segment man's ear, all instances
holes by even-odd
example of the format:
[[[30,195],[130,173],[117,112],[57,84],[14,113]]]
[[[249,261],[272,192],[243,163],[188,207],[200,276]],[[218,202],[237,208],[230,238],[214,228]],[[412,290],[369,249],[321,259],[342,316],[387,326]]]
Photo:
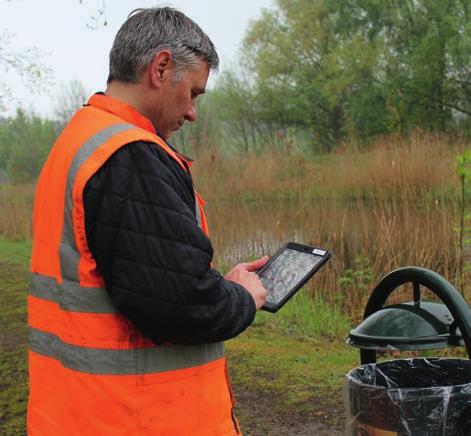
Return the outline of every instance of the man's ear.
[[[151,83],[154,87],[159,88],[164,80],[170,76],[170,72],[172,65],[172,59],[171,52],[167,50],[162,50],[156,54],[150,64],[150,71],[149,69]]]

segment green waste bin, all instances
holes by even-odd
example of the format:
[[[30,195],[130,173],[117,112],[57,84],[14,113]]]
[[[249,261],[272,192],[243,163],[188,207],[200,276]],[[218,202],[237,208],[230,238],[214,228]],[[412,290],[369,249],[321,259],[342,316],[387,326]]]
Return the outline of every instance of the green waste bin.
[[[465,300],[449,282],[433,271],[417,267],[405,267],[394,271],[385,276],[374,289],[366,306],[362,323],[350,332],[347,343],[359,348],[362,366],[351,370],[346,377],[344,387],[344,399],[346,415],[346,436],[471,436],[471,360],[465,359],[424,358],[402,359],[376,363],[376,351],[411,351],[465,345],[469,357],[471,350],[471,311]],[[412,284],[413,301],[387,305],[388,297],[397,289]],[[421,287],[428,288],[442,303],[421,300]]]
[[[401,359],[374,364],[368,364],[352,370],[346,376],[344,391],[346,418],[346,434],[352,436],[390,436],[394,435],[429,436],[471,436],[471,361],[463,359],[451,359]]]

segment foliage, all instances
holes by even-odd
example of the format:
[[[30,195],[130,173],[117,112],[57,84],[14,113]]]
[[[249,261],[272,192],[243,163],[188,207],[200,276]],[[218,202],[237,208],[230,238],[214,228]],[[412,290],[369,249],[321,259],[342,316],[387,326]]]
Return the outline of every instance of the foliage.
[[[197,122],[191,124],[186,123],[184,128],[180,130],[171,138],[174,142],[176,147],[184,153],[197,157],[203,152],[217,148],[221,133],[221,127],[218,113],[219,107],[216,105],[214,92],[209,90],[205,95],[201,96],[196,100],[197,118]]]
[[[60,129],[62,129],[70,119],[76,110],[82,107],[87,101],[90,93],[80,81],[76,80],[73,80],[60,88],[60,90],[54,112],[55,118],[59,125]]]
[[[218,108],[218,115],[227,139],[232,138],[232,145],[246,152],[255,149],[257,144],[257,131],[261,120],[258,120],[255,110],[255,96],[247,78],[241,73],[237,74],[235,69],[234,71],[229,71],[221,75],[218,85],[214,93],[214,101]]]
[[[259,19],[253,22],[245,38],[245,60],[256,73],[255,88],[262,107],[261,119],[270,119],[281,127],[295,126],[309,131],[314,141],[329,149],[347,137],[354,137],[363,140],[389,132],[406,132],[416,127],[442,131],[468,122],[471,114],[471,60],[469,55],[471,51],[470,0],[418,0],[413,2],[405,0],[380,2],[376,0],[277,0],[275,8],[264,11]]]
[[[106,0],[94,0],[91,2],[96,4],[90,8],[89,22],[86,23],[86,26],[91,30],[95,30],[100,27],[105,27],[108,25],[106,9]],[[86,5],[90,1],[84,0],[78,0],[80,5]]]
[[[459,234],[459,270],[460,290],[464,294],[465,274],[466,273],[471,271],[471,259],[468,260],[465,253],[471,244],[471,212],[469,209],[469,199],[471,196],[471,149],[458,156],[457,161],[457,173],[460,183],[460,220],[459,227],[457,230]]]
[[[219,76],[216,86],[205,94],[197,99],[197,123],[188,124],[172,138],[175,142],[176,146],[185,152],[197,156],[209,149],[213,152],[222,150],[229,153],[255,151],[261,149],[263,144],[270,132],[265,123],[260,111],[260,105],[249,80],[242,72],[233,69],[224,72]]]
[[[46,84],[51,73],[49,68],[42,64],[35,61],[45,55],[42,51],[35,47],[31,47],[27,50],[20,52],[15,51],[14,46],[14,35],[0,29],[0,71],[5,72],[12,71],[20,77],[28,88],[30,92],[41,92]],[[0,112],[5,111],[8,104],[15,100],[12,91],[6,83],[0,80]]]
[[[0,125],[0,169],[4,169],[12,183],[19,183],[31,181],[36,179],[51,147],[55,140],[56,136],[56,132],[53,123],[34,115],[28,115],[23,110],[18,109],[15,117],[7,120],[6,122]]]
[[[20,51],[15,48],[15,41],[19,36],[11,33],[0,27],[0,73],[11,71],[20,77],[30,92],[37,93],[44,91],[51,84],[52,70],[43,63],[37,60],[45,56],[46,53],[35,46],[28,47],[28,49]],[[107,26],[106,4],[106,0],[72,0],[72,3],[78,3],[89,10],[89,18],[86,24],[87,28],[94,30],[98,28]],[[15,98],[11,88],[0,78],[0,112],[4,111],[13,103],[19,103]],[[6,0],[8,3],[12,0]],[[89,5],[90,2],[94,4]]]
[[[457,172],[458,176],[462,182],[464,189],[464,195],[463,199],[465,202],[467,198],[471,198],[471,149],[466,151],[462,154],[457,157]]]
[[[338,282],[341,287],[344,286],[348,288],[352,288],[358,290],[369,290],[370,286],[373,282],[374,278],[373,269],[370,260],[365,256],[360,255],[355,258],[354,263],[354,267],[346,269],[340,277],[339,276]]]

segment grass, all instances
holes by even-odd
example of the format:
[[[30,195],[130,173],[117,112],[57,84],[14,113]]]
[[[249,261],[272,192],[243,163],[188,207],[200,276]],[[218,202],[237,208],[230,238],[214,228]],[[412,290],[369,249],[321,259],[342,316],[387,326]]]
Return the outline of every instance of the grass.
[[[351,367],[357,365],[359,361],[358,352],[348,347],[341,340],[331,340],[321,336],[301,339],[284,334],[282,330],[267,327],[265,323],[256,322],[249,330],[238,338],[229,342],[227,348],[230,370],[236,395],[242,398],[247,395],[253,399],[251,407],[257,409],[256,401],[269,403],[264,407],[265,415],[262,419],[255,420],[249,410],[237,409],[242,428],[246,427],[256,434],[265,434],[270,421],[278,419],[301,422],[322,421],[338,428],[343,426],[343,413],[342,390],[344,376]]]
[[[27,373],[27,332],[26,309],[26,297],[29,276],[25,265],[13,263],[6,263],[0,259],[0,286],[2,303],[0,309],[0,435],[20,435],[25,434],[25,414],[28,394]],[[19,251],[24,251],[22,247]]]
[[[0,262],[5,263],[17,264],[22,265],[28,265],[31,253],[31,248],[32,246],[31,241],[26,241],[22,242],[3,239],[0,238]]]
[[[237,411],[242,428],[250,429],[250,434],[265,434],[266,429],[277,425],[276,420],[281,413],[294,424],[303,421],[322,421],[338,427],[343,425],[342,387],[344,374],[358,363],[358,352],[344,345],[344,337],[348,330],[348,320],[338,312],[330,308],[320,300],[311,301],[301,290],[295,298],[276,314],[258,313],[254,324],[242,335],[226,344],[235,395],[240,400]],[[25,433],[25,416],[27,401],[27,368],[26,359],[27,337],[26,302],[30,243],[0,240],[0,289],[2,301],[7,303],[0,306],[0,326],[2,333],[0,337],[0,435],[20,435]]]
[[[315,294],[312,298],[305,290],[301,290],[278,312],[274,315],[267,312],[261,312],[257,314],[257,321],[260,325],[265,326],[270,329],[275,329],[279,332],[291,337],[304,338],[312,338],[320,336],[327,338],[339,338],[346,334],[350,327],[350,319],[343,313],[338,305],[329,305],[323,298],[321,293]]]

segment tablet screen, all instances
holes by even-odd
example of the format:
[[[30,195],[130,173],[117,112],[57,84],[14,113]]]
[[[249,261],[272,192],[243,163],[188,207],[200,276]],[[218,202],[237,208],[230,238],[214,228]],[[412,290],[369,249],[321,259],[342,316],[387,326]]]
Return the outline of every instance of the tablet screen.
[[[303,279],[308,272],[314,268],[317,264],[323,260],[323,257],[287,248],[283,252],[272,261],[268,268],[259,274],[259,276],[264,286],[268,291],[267,302],[275,304],[279,302],[293,287]]]

